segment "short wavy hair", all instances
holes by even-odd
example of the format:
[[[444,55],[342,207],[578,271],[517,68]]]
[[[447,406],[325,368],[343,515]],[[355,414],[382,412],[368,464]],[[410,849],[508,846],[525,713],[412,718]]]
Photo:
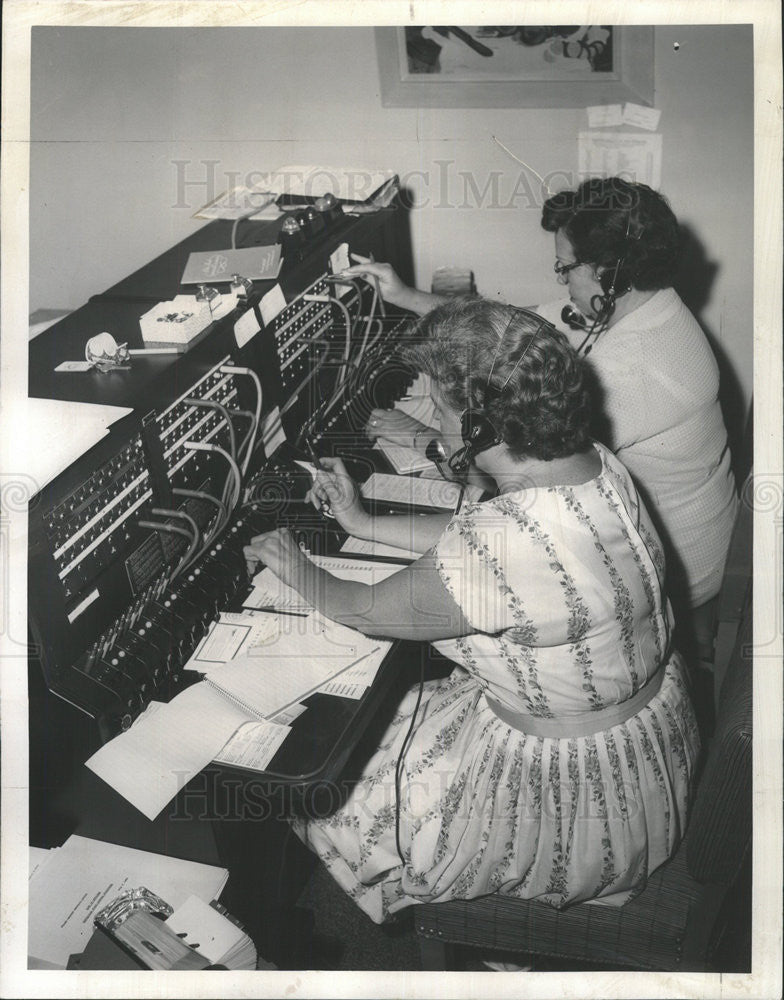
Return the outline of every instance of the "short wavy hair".
[[[547,461],[584,451],[590,443],[591,401],[585,365],[564,336],[538,314],[476,297],[455,298],[424,315],[414,327],[402,357],[411,367],[432,377],[444,399],[460,415],[468,408],[483,408],[515,458],[533,457]]]
[[[665,198],[647,185],[629,182],[617,177],[588,179],[575,190],[559,192],[545,201],[540,225],[548,232],[563,230],[570,242],[578,261],[606,268],[614,268],[618,260],[623,261],[617,284],[642,290],[656,290],[671,286],[677,273],[681,249],[681,235],[677,220]]]

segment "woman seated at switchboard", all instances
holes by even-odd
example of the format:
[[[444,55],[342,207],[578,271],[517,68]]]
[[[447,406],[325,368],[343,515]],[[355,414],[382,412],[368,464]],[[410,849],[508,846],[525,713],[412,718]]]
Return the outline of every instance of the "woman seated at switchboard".
[[[569,341],[585,355],[600,392],[592,433],[614,451],[634,477],[667,550],[669,590],[678,622],[704,655],[710,642],[710,603],[719,590],[737,506],[727,435],[718,399],[720,371],[702,329],[672,287],[679,263],[680,236],[678,223],[666,200],[648,186],[613,177],[588,180],[573,191],[560,192],[544,202],[541,223],[555,237],[555,272],[569,296],[537,308],[550,322],[570,324]],[[392,302],[419,313],[433,307],[438,298],[403,285],[388,264],[363,263],[349,269],[346,274],[377,274],[382,294]],[[432,434],[398,410],[373,412],[368,429],[371,438],[381,436],[424,449]]]
[[[662,585],[665,567],[660,542],[627,470],[607,448],[589,439],[591,409],[584,363],[555,328],[532,313],[479,299],[462,299],[441,306],[421,320],[407,360],[430,377],[443,440],[459,466],[472,461],[498,485],[493,500],[465,503],[457,514],[370,516],[339,459],[326,460],[314,487],[314,502],[328,502],[343,528],[355,536],[423,551],[421,559],[375,586],[337,579],[314,565],[284,530],[256,537],[245,551],[251,565],[261,560],[326,616],[373,635],[429,640],[456,665],[450,675],[408,692],[344,805],[329,817],[295,821],[295,828],[347,893],[377,923],[412,903],[474,897],[494,891],[560,906],[599,897],[620,903],[644,886],[647,875],[671,856],[684,830],[699,741],[680,656],[671,646],[671,616]]]

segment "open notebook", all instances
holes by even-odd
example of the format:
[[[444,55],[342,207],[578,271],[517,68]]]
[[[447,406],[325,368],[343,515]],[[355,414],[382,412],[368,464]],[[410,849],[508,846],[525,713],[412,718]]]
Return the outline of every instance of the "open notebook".
[[[204,679],[203,684],[254,719],[265,719],[313,693],[327,681],[376,653],[385,653],[392,644],[362,634],[314,614],[306,617],[290,617],[281,622],[280,632],[270,643],[254,646],[248,653],[233,660]]]
[[[392,643],[370,637],[313,613],[307,616],[281,616],[279,629],[246,653],[218,668],[198,683],[193,684],[167,704],[152,703],[132,727],[103,746],[86,762],[88,767],[150,819],[154,818],[189,780],[222,752],[230,738],[247,723],[273,719],[284,709],[303,700],[335,678],[346,676],[353,683],[382,662]],[[268,720],[252,747],[251,762],[243,760],[242,766],[261,771],[288,731],[287,727]],[[259,742],[264,744],[264,754],[260,757]]]

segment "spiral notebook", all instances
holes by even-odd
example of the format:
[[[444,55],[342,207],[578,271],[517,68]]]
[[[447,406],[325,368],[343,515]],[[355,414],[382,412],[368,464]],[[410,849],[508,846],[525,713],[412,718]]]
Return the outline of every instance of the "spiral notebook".
[[[307,617],[281,616],[281,630],[268,642],[254,647],[248,654],[238,657],[180,693],[168,704],[152,703],[128,730],[104,745],[85,764],[146,816],[153,820],[186,783],[221,752],[234,733],[247,722],[268,719],[319,690],[325,683],[355,668],[369,666],[381,661],[392,643],[367,636],[313,613]]]
[[[312,694],[326,682],[374,654],[384,654],[391,644],[362,634],[316,615],[304,617],[290,617],[273,643],[254,647],[248,654],[238,657],[204,679],[202,683],[255,719],[265,719]]]

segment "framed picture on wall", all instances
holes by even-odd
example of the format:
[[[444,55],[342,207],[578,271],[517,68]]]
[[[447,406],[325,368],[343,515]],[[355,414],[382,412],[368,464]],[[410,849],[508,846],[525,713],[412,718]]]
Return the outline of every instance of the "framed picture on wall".
[[[379,27],[375,30],[383,105],[435,107],[580,107],[628,101],[651,105],[654,97],[653,53],[653,27],[600,25],[488,26],[447,26]]]

